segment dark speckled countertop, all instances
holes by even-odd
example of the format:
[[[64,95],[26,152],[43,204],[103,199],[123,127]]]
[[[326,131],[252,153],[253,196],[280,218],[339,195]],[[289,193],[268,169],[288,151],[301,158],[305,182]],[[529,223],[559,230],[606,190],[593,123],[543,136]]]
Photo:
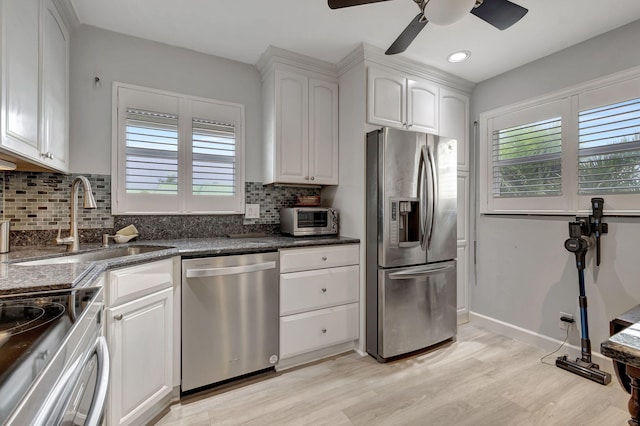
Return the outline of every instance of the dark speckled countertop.
[[[180,255],[185,258],[274,251],[283,248],[303,247],[325,245],[359,243],[358,239],[346,237],[327,236],[319,237],[290,237],[274,235],[265,237],[249,238],[217,238],[143,241],[127,244],[112,244],[110,248],[126,246],[156,246],[165,248],[146,253],[92,262],[27,266],[15,264],[24,261],[63,256],[67,255],[63,246],[52,246],[20,247],[14,249],[9,253],[0,255],[0,295],[89,286],[106,270],[148,262]],[[100,250],[106,250],[95,244],[83,244],[79,253]]]
[[[601,353],[606,356],[620,362],[640,368],[640,323],[636,323],[612,336],[606,341],[601,344]]]

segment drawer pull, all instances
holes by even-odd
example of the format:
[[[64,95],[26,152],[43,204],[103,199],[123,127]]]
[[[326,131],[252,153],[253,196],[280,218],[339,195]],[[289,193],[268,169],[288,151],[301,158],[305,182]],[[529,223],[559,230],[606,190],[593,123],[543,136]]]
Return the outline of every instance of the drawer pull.
[[[117,321],[121,321],[123,319],[123,315],[121,314],[117,314],[119,315],[115,315],[114,318]]]
[[[321,289],[323,293],[326,293],[327,289],[325,288],[323,288]]]
[[[326,255],[325,257],[324,255],[322,258],[323,261],[326,261],[327,259]]]
[[[325,334],[326,334],[327,330],[326,328],[322,328],[322,333]]]

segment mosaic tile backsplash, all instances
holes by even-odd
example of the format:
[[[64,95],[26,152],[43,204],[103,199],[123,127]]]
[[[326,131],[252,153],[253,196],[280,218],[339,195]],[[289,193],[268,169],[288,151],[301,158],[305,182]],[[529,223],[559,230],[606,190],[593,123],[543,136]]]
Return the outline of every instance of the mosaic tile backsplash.
[[[111,179],[109,175],[97,175],[83,174],[90,180],[98,209],[82,209],[83,189],[79,190],[79,226],[81,242],[99,242],[103,233],[112,233],[130,224],[135,224],[144,240],[225,236],[230,233],[241,233],[256,232],[279,233],[279,208],[292,206],[297,195],[320,195],[320,189],[279,186],[264,186],[259,182],[249,182],[245,184],[246,203],[260,204],[260,219],[244,219],[244,215],[207,215],[111,216]],[[62,228],[64,236],[69,228],[71,185],[76,176],[42,172],[24,172],[14,171],[0,174],[2,194],[2,216],[4,220],[10,220],[12,245],[29,245],[45,243],[54,238],[58,228]]]

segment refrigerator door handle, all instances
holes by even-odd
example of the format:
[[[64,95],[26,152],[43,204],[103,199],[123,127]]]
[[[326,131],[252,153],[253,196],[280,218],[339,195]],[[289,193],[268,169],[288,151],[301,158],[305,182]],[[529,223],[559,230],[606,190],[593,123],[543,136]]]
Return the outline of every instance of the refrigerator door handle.
[[[427,228],[428,232],[426,240],[426,245],[427,249],[431,249],[431,239],[432,239],[435,221],[435,214],[437,207],[437,196],[436,192],[438,187],[437,182],[437,177],[434,158],[430,148],[426,147],[422,149],[425,149],[429,163],[429,168],[431,176],[431,191],[429,191],[428,198],[429,219]]]
[[[449,270],[453,268],[453,265],[449,264],[449,265],[428,268],[414,269],[406,270],[401,272],[397,272],[389,274],[389,278],[393,280],[412,279],[418,278],[426,276],[444,272]]]
[[[425,201],[426,195],[426,164],[425,147],[422,147],[419,163],[418,172],[418,186],[417,184],[418,192],[417,197],[419,200],[419,238],[420,244],[423,250],[426,248],[426,208]]]

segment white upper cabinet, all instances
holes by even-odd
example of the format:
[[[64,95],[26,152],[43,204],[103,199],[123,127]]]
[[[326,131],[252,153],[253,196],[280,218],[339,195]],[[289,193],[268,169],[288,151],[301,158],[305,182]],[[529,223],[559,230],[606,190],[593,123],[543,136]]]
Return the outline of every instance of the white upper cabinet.
[[[275,161],[275,180],[279,182],[298,183],[309,183],[304,179],[309,177],[308,157],[309,153],[309,97],[308,78],[304,76],[277,70],[275,74],[275,115],[276,119],[275,132],[276,136],[275,145],[276,152]]]
[[[42,104],[41,136],[40,141],[40,154],[45,162],[50,162],[51,166],[59,170],[68,170],[68,98],[69,34],[57,10],[51,0],[47,0],[43,11],[42,22],[42,48],[41,52],[42,68],[42,84],[41,88]]]
[[[326,185],[338,185],[338,84],[315,79],[309,79],[309,175],[312,183]]]
[[[39,158],[38,135],[38,128],[39,106],[38,100],[39,86],[39,28],[40,6],[39,0],[22,0],[18,1],[2,1],[2,115],[1,119],[2,135],[1,143],[3,147],[29,157]]]
[[[373,67],[369,67],[368,72],[368,90],[367,121],[372,124],[377,124],[390,127],[403,128],[406,126],[406,89],[407,85],[406,78],[402,75],[380,70]]]
[[[438,102],[439,87],[433,83],[420,79],[407,79],[407,129],[412,130],[438,134],[438,121],[439,117]]]
[[[5,152],[40,166],[64,172],[68,171],[68,95],[69,33],[51,0],[2,1],[2,81],[1,98],[0,145]]]
[[[285,70],[276,68],[264,81],[264,97],[266,141],[265,148],[265,173],[264,184],[275,183],[329,185],[338,185],[338,85],[334,82],[315,78],[303,70]]]
[[[439,87],[435,84],[420,78],[382,69],[377,67],[369,66],[368,73],[367,121],[372,124],[438,134],[439,120]]]
[[[456,139],[457,141],[458,170],[469,171],[469,96],[463,93],[444,88],[440,88],[440,135]]]

